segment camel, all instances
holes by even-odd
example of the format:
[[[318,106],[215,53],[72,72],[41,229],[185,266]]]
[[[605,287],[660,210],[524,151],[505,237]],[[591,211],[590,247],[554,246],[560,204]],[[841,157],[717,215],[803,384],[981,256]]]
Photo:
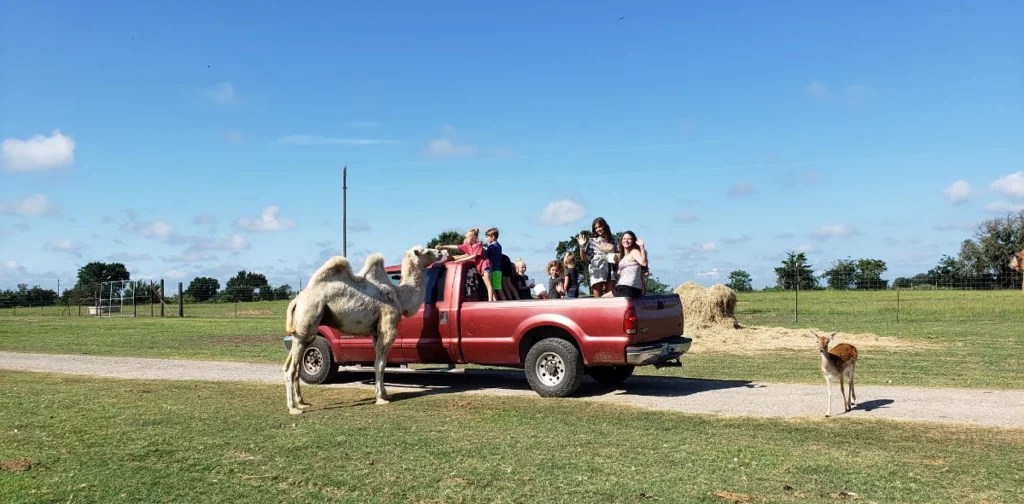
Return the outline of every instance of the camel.
[[[1024,249],[1022,249],[1013,256],[1011,260],[1010,265],[1011,269],[1018,272],[1024,273]],[[1024,292],[1024,281],[1022,281],[1022,292]]]
[[[331,326],[344,334],[369,336],[373,338],[375,352],[376,404],[385,404],[390,401],[383,384],[383,374],[387,355],[397,336],[397,327],[401,318],[413,316],[425,300],[426,288],[426,268],[443,257],[438,249],[425,249],[418,245],[405,253],[401,267],[401,284],[394,286],[384,269],[384,257],[380,254],[369,255],[360,273],[353,273],[349,262],[345,257],[337,256],[328,259],[311,277],[307,286],[289,303],[286,314],[286,334],[294,338],[284,366],[288,410],[292,414],[300,414],[310,405],[301,398],[299,367],[304,349],[315,340],[320,325]]]

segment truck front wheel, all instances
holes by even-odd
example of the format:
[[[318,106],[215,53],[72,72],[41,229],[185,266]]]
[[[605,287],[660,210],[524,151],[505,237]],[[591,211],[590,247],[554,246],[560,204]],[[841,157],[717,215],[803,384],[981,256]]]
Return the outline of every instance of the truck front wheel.
[[[604,385],[618,385],[630,377],[635,370],[635,366],[631,365],[623,365],[621,366],[596,366],[588,369],[588,374],[596,381]]]
[[[582,357],[573,344],[566,340],[555,338],[548,338],[538,342],[531,347],[526,356],[525,371],[527,379],[532,389],[543,397],[563,397],[571,395],[579,388],[584,372]]]

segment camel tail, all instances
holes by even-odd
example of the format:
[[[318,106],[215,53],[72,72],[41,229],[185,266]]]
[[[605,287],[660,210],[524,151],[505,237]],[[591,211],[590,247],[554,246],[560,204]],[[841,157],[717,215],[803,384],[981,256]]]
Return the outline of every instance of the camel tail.
[[[291,336],[295,333],[294,320],[294,314],[297,303],[299,298],[297,295],[289,304],[286,311],[286,336]]]

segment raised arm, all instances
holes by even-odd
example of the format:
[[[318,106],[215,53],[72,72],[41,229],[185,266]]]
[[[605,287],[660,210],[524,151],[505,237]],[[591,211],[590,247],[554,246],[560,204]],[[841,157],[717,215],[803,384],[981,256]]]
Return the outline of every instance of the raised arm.
[[[587,239],[582,232],[577,238],[577,242],[579,246],[580,257],[583,262],[587,262],[588,260],[586,256],[586,251]]]
[[[631,251],[630,254],[642,267],[647,267],[648,263],[646,248],[642,239],[637,239],[636,244],[638,248]]]

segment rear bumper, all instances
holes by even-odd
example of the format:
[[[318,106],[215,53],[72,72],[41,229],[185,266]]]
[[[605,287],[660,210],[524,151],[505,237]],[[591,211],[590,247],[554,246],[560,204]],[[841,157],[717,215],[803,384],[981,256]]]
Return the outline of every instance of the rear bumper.
[[[628,365],[653,365],[657,366],[666,362],[677,359],[689,350],[692,342],[691,338],[679,336],[659,341],[626,347],[626,360]]]

